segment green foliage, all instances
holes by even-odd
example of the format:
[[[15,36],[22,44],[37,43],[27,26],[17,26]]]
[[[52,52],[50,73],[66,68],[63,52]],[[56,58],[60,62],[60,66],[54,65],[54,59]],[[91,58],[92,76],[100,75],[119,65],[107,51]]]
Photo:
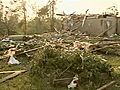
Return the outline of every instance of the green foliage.
[[[26,18],[28,17],[24,17],[24,19],[20,19],[23,18],[23,11],[26,12],[26,10],[22,8],[24,7],[23,3],[25,3],[20,1],[22,0],[18,1],[10,0],[10,6],[6,6],[2,3],[0,3],[0,35],[6,35],[10,34],[8,35],[19,34],[24,34],[25,30],[25,18],[28,19]],[[37,11],[35,11],[37,15],[34,19],[27,21],[26,27],[27,31],[26,29],[27,34],[41,34],[45,32],[49,32],[51,29],[51,23],[50,10],[48,5],[45,6],[41,8]],[[54,24],[56,29],[59,30],[61,29],[61,25],[59,24],[61,24],[59,19],[54,18]],[[4,7],[5,7],[8,8],[10,9],[8,10],[7,10],[5,14],[3,11]],[[12,6],[15,6],[15,8],[12,8]],[[3,7],[1,6],[5,6]]]
[[[46,20],[39,19],[37,16],[36,18],[28,23],[28,31],[27,29],[28,32],[26,33],[31,34],[36,34],[34,33],[38,34],[39,33],[40,34],[46,32],[48,32],[50,29],[50,24],[49,19],[44,19]]]
[[[28,34],[41,34],[46,32],[50,32],[51,26],[50,28],[51,23],[51,19],[50,18],[42,19],[41,19],[37,17],[31,21],[28,22],[27,33]],[[54,21],[55,25],[55,28],[59,31],[61,27],[60,22],[60,20],[59,19],[55,19]]]
[[[46,6],[42,7],[42,8],[38,10],[37,15],[38,13],[38,17],[43,17],[47,15],[48,15],[48,10],[49,12],[48,6]]]
[[[51,19],[51,18],[49,14],[49,8],[47,5],[43,7],[37,11],[37,16],[32,20],[28,22],[27,32],[28,30],[27,34],[36,34],[34,33],[39,34],[46,32],[50,32],[51,28],[51,22],[52,24]],[[59,19],[55,18],[54,19],[54,27],[59,31],[61,28],[61,21]]]
[[[45,79],[48,75],[52,75],[48,77],[51,78],[59,78],[64,76],[65,78],[75,75],[73,74],[78,74],[80,79],[81,84],[83,84],[87,89],[87,86],[95,89],[97,87],[98,87],[102,84],[107,82],[107,81],[112,79],[111,72],[112,74],[112,71],[111,66],[104,61],[100,56],[94,55],[90,53],[82,52],[78,51],[68,52],[50,47],[46,47],[43,49],[41,49],[36,53],[32,63],[31,70],[32,77],[33,76],[37,76],[42,78],[44,77]],[[61,76],[59,76],[67,67],[72,66]],[[65,74],[68,74],[66,77]],[[57,74],[58,73],[60,74]]]
[[[19,11],[20,10],[16,10],[14,13],[12,10],[13,9],[11,6],[16,6],[16,8],[13,8],[15,9],[19,6],[15,4],[17,3],[12,4],[10,3],[12,5],[10,6],[6,6],[6,5],[1,2],[0,5],[0,34],[4,36],[5,35],[16,34],[17,31],[16,31],[18,27],[19,16],[18,18],[19,14],[18,13]],[[12,2],[12,0],[9,1]],[[6,10],[5,11],[5,12],[2,11]]]

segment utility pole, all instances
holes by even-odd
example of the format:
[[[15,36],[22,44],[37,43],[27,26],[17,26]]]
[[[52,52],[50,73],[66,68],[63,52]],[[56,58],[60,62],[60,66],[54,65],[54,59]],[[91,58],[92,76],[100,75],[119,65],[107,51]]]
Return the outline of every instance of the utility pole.
[[[28,34],[26,33],[27,29],[27,25],[26,16],[26,10],[25,5],[26,7],[26,2],[23,0],[22,1],[22,5],[24,17],[24,35]]]
[[[55,4],[55,0],[52,0],[51,5],[51,31],[54,31],[54,11],[55,13],[54,8]]]

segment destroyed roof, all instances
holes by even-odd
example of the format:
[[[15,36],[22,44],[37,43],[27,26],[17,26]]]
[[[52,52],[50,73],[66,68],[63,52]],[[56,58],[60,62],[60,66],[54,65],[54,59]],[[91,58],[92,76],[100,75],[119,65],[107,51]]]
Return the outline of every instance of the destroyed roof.
[[[87,18],[102,18],[113,17],[117,17],[117,16],[110,14],[87,14],[89,15],[83,14],[68,14],[70,15],[62,14],[55,14],[58,16],[64,17],[69,18],[67,17],[82,19],[80,18],[84,18],[84,16],[87,16]]]

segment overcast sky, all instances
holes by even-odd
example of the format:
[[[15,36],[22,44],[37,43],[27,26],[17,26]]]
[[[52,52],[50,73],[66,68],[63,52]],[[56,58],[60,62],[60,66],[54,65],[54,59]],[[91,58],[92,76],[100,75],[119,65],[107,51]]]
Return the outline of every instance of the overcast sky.
[[[57,2],[56,11],[59,12],[65,11],[67,13],[71,13],[75,11],[79,13],[82,12],[82,13],[85,12],[86,9],[90,9],[90,12],[93,13],[100,13],[108,7],[112,6],[113,5],[117,6],[119,9],[120,11],[120,0],[57,0]],[[30,4],[31,3],[34,2],[35,4],[35,1],[37,5],[38,3],[41,7],[41,5],[45,5],[45,3],[48,3],[46,2],[50,0],[28,0]]]
[[[120,0],[62,0],[62,2],[60,3],[58,3],[58,11],[60,12],[61,11],[65,11],[66,13],[70,13],[76,11],[78,13],[84,13],[87,9],[91,9],[88,11],[91,13],[101,13],[102,12],[107,8],[113,5],[118,6],[119,5],[120,7]]]
[[[63,11],[68,14],[69,14],[75,11],[80,14],[81,13],[85,13],[86,10],[89,9],[89,13],[97,13],[99,14],[106,10],[106,8],[107,8],[114,5],[117,6],[119,11],[120,11],[120,0],[57,0],[57,4],[55,9],[56,11],[56,13],[62,13]],[[33,5],[42,7],[42,6],[46,5],[46,3],[50,0],[26,0],[28,5],[28,11],[29,15],[33,16],[33,13],[31,9],[31,4]],[[10,1],[8,0],[2,0],[7,3],[8,2]]]

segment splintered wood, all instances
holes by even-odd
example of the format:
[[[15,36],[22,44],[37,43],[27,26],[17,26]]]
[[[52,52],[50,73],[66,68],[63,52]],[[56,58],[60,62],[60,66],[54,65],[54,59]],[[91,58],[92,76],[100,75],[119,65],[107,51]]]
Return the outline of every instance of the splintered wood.
[[[73,42],[73,47],[76,49],[84,49],[85,51],[89,51],[95,49],[96,47],[96,45],[86,42],[82,42],[77,41]]]

